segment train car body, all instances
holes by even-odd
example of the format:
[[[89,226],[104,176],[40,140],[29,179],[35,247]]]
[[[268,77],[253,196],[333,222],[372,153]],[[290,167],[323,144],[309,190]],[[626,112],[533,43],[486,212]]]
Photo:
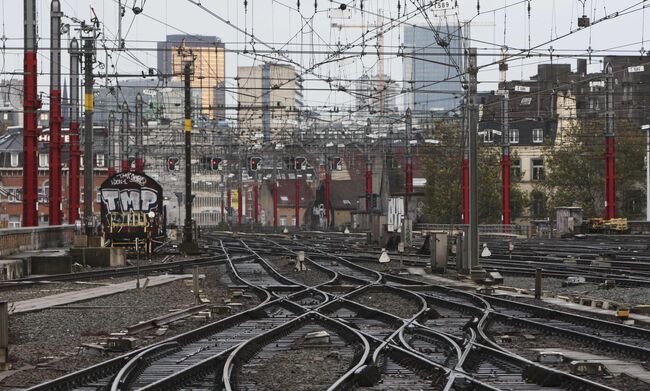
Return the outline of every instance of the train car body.
[[[165,211],[163,205],[163,190],[159,183],[150,177],[142,173],[128,172],[121,172],[110,177],[103,182],[99,189],[101,196],[101,220],[104,237],[114,245],[132,243],[139,239],[150,243],[152,239],[160,238],[165,235]]]

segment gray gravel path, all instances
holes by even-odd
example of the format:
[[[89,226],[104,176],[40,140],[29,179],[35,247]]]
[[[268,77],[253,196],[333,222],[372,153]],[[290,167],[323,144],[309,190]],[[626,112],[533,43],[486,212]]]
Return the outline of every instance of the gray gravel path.
[[[629,305],[637,305],[650,304],[650,289],[639,287],[617,287],[609,290],[603,289],[599,289],[597,284],[589,283],[583,285],[571,287],[561,287],[562,280],[558,279],[547,278],[542,281],[542,290],[549,291],[555,294],[561,294],[577,295],[594,298],[610,300]],[[507,286],[533,290],[534,288],[534,278],[524,277],[504,277],[504,285]]]
[[[10,316],[10,360],[16,368],[38,367],[38,370],[24,370],[0,381],[0,389],[29,386],[105,360],[115,354],[92,356],[80,355],[80,346],[85,343],[100,343],[111,333],[122,331],[128,326],[166,314],[170,311],[186,308],[193,306],[193,295],[185,281],[177,281],[165,285],[149,288],[139,291],[131,291],[74,304],[77,306],[103,307],[94,309],[51,309],[35,312]],[[227,289],[220,281],[221,272],[214,267],[200,269],[206,276],[202,286],[202,290],[211,303],[221,305],[228,294]],[[164,336],[155,337],[152,332],[145,332],[137,335],[139,347],[187,331],[205,324],[205,322],[188,320],[172,326]],[[244,309],[256,305],[257,299],[235,299],[242,303]]]

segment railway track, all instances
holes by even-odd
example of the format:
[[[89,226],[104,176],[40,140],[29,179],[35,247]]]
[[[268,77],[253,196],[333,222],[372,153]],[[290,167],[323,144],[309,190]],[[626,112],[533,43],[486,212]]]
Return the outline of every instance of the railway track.
[[[359,248],[358,239],[341,241],[337,235],[330,235],[320,244],[313,235],[306,240],[243,235],[236,238],[216,233],[205,233],[202,238],[210,243],[208,249],[222,256],[233,282],[257,294],[262,302],[259,306],[162,342],[36,387],[31,390],[97,389],[130,390],[221,388],[228,390],[258,390],[282,388],[288,390],[318,389],[411,390],[612,390],[605,385],[567,373],[563,368],[548,368],[531,361],[522,349],[510,351],[511,346],[504,342],[501,324],[518,325],[523,329],[545,330],[537,335],[552,334],[574,344],[600,345],[604,352],[629,355],[640,362],[648,358],[648,331],[517,303],[500,298],[459,291],[391,275],[364,267],[355,255],[328,252],[327,246],[351,245]],[[305,251],[305,262],[320,274],[312,281],[294,273],[283,262],[298,251]],[[586,329],[599,330],[597,335],[586,335]],[[290,370],[293,376],[281,376]]]

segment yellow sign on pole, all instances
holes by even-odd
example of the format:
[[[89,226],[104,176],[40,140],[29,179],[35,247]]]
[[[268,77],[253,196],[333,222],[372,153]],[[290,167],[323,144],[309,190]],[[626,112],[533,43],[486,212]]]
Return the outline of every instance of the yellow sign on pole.
[[[239,205],[238,194],[238,190],[231,190],[231,205],[233,209],[237,210]]]

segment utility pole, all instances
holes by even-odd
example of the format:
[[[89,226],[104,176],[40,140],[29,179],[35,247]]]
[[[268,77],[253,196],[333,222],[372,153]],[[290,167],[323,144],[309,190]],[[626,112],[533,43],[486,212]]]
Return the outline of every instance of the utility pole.
[[[503,224],[506,225],[511,225],[510,203],[511,183],[510,171],[511,167],[510,152],[510,141],[509,118],[509,97],[507,89],[502,96],[502,158],[501,162],[502,174],[502,202]]]
[[[241,152],[242,151],[238,150],[238,163],[237,168],[238,188],[238,192],[237,199],[238,203],[237,216],[238,225],[242,225],[243,205],[243,188],[242,165]]]
[[[108,177],[115,175],[116,171],[114,162],[115,158],[115,113],[112,109],[109,113],[108,128],[108,155],[107,159],[108,165]]]
[[[94,83],[93,66],[93,61],[95,54],[95,37],[93,31],[92,36],[84,39],[84,71],[85,75],[84,86],[85,105],[84,132],[84,215],[86,235],[90,236],[93,232],[94,217],[93,212],[93,173],[94,166],[93,151],[93,124],[94,96],[93,87]]]
[[[332,169],[332,165],[330,161],[330,157],[326,156],[326,163],[325,178],[324,189],[325,193],[324,198],[324,204],[325,202],[324,208],[326,219],[326,229],[329,230],[331,222],[331,210],[330,206],[331,202],[331,183]]]
[[[606,220],[614,219],[616,216],[616,182],[615,175],[616,153],[616,145],[614,127],[613,75],[613,69],[611,64],[606,64],[606,109],[605,138],[606,149],[605,154],[606,187],[605,215]]]
[[[143,101],[141,93],[137,93],[136,97],[135,114],[135,171],[139,173],[144,173],[144,161],[142,152],[143,148]]]
[[[122,116],[120,134],[120,151],[121,171],[126,172],[130,170],[130,166],[129,162],[128,151],[129,118],[129,112],[128,105],[125,100],[122,104]]]
[[[51,5],[51,20],[50,41],[51,45],[50,62],[50,110],[49,169],[49,202],[48,206],[49,216],[49,225],[59,225],[62,223],[61,204],[62,200],[61,191],[61,125],[62,121],[61,112],[61,18],[62,14],[59,0],[52,0]]]
[[[78,40],[74,37],[70,43],[70,110],[71,114],[70,123],[70,142],[69,165],[69,187],[68,191],[69,197],[69,223],[74,225],[79,218],[80,208],[80,148],[79,125],[79,78],[80,56]]]
[[[406,153],[405,176],[405,180],[404,209],[404,215],[405,223],[409,216],[409,198],[413,191],[413,177],[412,154],[411,145],[410,141],[412,129],[412,112],[409,107],[406,112]]]
[[[41,102],[37,95],[37,37],[36,0],[24,0],[24,101],[23,105],[24,113],[23,148],[24,163],[23,168],[23,206],[22,227],[38,226],[37,196],[38,180],[37,162],[38,139],[38,110],[41,106]]]
[[[191,149],[192,114],[191,99],[191,81],[192,65],[193,59],[185,60],[184,69],[184,122],[185,144],[185,219],[183,233],[183,245],[187,248],[194,248],[196,245],[193,239],[192,214],[192,205],[193,201],[192,190],[192,172]]]
[[[465,109],[465,113],[463,121],[464,136],[463,137],[463,160],[461,168],[462,172],[462,183],[461,187],[462,193],[462,224],[468,226],[470,223],[469,215],[470,195],[469,197],[470,187],[470,175],[469,171],[470,161],[470,154],[469,139],[470,127],[469,120],[465,120],[466,116],[468,118],[471,103],[468,98]]]
[[[274,228],[278,228],[278,215],[277,211],[278,207],[278,196],[279,186],[277,176],[277,166],[275,160],[275,155],[273,158],[273,190],[272,188],[273,194],[273,224]]]
[[[645,173],[646,177],[645,192],[646,199],[645,206],[646,221],[650,221],[650,125],[644,125],[640,128],[646,132],[645,147]]]
[[[365,147],[366,169],[366,211],[370,216],[371,212],[372,197],[373,189],[373,184],[372,161],[370,155],[370,142],[371,122],[368,118],[366,128],[366,143]]]
[[[295,195],[295,214],[296,228],[300,230],[300,203],[301,185],[299,177],[299,171],[296,168],[295,172],[295,178],[294,182],[295,186],[294,185]],[[301,168],[302,170],[302,166],[301,164]]]
[[[253,215],[254,223],[257,224],[259,223],[259,197],[258,178],[258,174],[256,171],[254,174],[253,195]]]
[[[470,263],[470,270],[472,278],[480,279],[485,272],[480,268],[478,213],[478,164],[477,141],[478,119],[478,109],[475,100],[477,89],[477,75],[478,71],[477,62],[477,53],[476,48],[468,48],[468,65],[467,72],[469,76],[468,102],[469,114],[469,125],[468,129],[469,141],[469,174],[470,178],[469,197],[469,211],[468,252]]]

